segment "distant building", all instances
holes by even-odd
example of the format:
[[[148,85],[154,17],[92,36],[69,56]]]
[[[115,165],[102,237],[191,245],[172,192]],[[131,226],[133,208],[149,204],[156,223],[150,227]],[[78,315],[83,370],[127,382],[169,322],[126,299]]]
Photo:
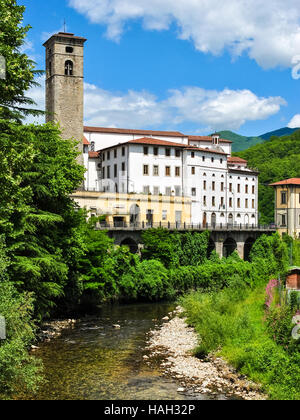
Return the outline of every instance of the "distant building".
[[[292,179],[283,180],[269,185],[275,188],[275,222],[278,226],[278,230],[281,235],[286,234],[291,235],[289,236],[300,238],[300,178],[290,178]]]

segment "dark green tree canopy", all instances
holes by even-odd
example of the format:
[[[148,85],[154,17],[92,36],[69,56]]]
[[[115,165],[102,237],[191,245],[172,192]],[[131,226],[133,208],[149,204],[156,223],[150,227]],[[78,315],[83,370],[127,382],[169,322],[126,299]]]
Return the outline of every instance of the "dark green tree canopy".
[[[26,7],[17,5],[16,0],[0,0],[0,56],[4,57],[6,64],[6,79],[0,79],[0,118],[12,118],[20,121],[25,115],[39,115],[44,112],[30,109],[30,106],[35,104],[33,100],[26,96],[26,92],[31,87],[37,84],[34,80],[35,76],[43,72],[35,70],[35,63],[27,57],[27,55],[21,52],[21,48],[24,44],[26,36],[30,26],[22,26],[23,16]]]

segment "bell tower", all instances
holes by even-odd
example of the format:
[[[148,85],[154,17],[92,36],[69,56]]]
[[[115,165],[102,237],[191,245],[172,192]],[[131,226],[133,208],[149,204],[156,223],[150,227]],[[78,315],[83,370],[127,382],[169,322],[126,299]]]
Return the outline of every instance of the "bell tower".
[[[71,33],[60,32],[52,36],[49,40],[44,43],[46,50],[46,122],[52,121],[59,122],[62,132],[62,137],[66,139],[71,138],[75,138],[79,143],[78,147],[81,154],[78,158],[78,162],[83,164],[82,148],[83,130],[83,78],[84,48],[85,38],[75,36]]]

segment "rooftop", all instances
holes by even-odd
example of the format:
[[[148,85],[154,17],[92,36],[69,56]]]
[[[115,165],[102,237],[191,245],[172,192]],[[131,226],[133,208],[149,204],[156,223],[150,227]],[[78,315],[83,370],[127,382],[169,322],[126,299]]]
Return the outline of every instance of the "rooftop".
[[[272,186],[289,185],[300,185],[300,178],[291,178],[289,179],[288,179],[277,182],[268,185]]]
[[[148,135],[179,137],[186,137],[183,133],[175,131],[176,132],[170,131],[160,131],[146,130],[126,129],[116,128],[98,127],[94,127],[84,126],[84,132],[95,133],[100,133],[131,134],[144,135]]]

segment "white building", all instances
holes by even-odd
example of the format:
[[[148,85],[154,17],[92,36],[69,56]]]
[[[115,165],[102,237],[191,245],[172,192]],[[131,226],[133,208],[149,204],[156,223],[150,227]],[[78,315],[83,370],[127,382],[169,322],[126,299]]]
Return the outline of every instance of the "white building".
[[[210,136],[188,136],[178,132],[170,132],[143,130],[131,130],[95,127],[84,127],[84,161],[86,169],[85,190],[92,191],[115,192],[119,193],[190,197],[192,201],[191,212],[191,223],[204,225],[258,225],[258,172],[247,167],[247,161],[236,157],[231,157],[231,142],[220,138],[217,134]]]

